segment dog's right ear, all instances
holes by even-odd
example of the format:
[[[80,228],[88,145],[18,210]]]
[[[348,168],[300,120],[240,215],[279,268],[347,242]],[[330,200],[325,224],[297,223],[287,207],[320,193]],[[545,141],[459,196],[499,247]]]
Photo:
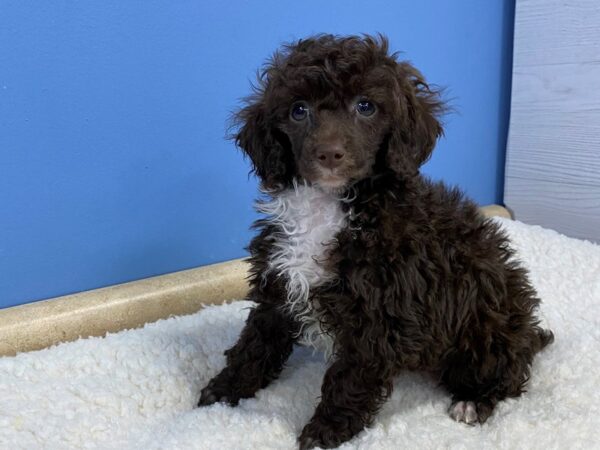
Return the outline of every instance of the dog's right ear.
[[[292,183],[293,171],[293,160],[284,147],[287,140],[285,134],[274,127],[273,120],[269,118],[263,101],[259,98],[249,102],[249,104],[238,112],[235,117],[235,121],[238,125],[238,130],[234,137],[236,145],[240,148],[250,157],[254,172],[261,180],[263,188],[271,190],[279,189]]]

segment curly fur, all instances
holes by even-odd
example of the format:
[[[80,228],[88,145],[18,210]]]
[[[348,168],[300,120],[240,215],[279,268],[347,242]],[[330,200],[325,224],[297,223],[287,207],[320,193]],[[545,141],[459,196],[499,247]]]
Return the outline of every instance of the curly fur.
[[[320,403],[300,437],[300,448],[338,446],[368,425],[392,389],[394,377],[403,369],[434,372],[452,395],[451,417],[467,423],[486,421],[498,400],[522,394],[535,353],[554,339],[552,333],[540,328],[534,313],[540,301],[498,226],[479,215],[477,206],[456,189],[425,179],[418,169],[428,159],[442,130],[440,116],[446,110],[440,95],[413,66],[389,53],[386,38],[321,35],[285,46],[268,63],[248,104],[238,115],[237,145],[248,155],[269,199],[258,208],[268,216],[255,223],[258,234],[249,245],[251,269],[249,298],[257,303],[237,344],[227,351],[227,367],[202,390],[200,406],[220,401],[236,404],[276,378],[300,336],[326,335],[332,339],[333,358],[323,381]],[[293,119],[291,112],[298,100],[309,109],[306,118]],[[369,102],[377,108],[368,116],[358,112],[358,102]]]

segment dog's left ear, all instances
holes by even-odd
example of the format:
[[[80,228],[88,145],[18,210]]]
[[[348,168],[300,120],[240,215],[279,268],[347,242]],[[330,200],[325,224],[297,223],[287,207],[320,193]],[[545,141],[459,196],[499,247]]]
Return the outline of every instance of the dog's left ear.
[[[425,81],[421,73],[407,62],[399,62],[396,67],[397,84],[395,121],[392,125],[391,137],[388,144],[387,165],[398,173],[407,174],[416,174],[420,166],[426,162],[430,157],[437,140],[443,133],[443,128],[438,118],[445,112],[446,108],[439,91],[431,88]]]

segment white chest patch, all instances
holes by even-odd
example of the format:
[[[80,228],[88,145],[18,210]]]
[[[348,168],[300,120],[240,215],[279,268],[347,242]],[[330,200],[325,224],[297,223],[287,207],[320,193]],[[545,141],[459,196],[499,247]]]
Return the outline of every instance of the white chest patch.
[[[261,202],[256,206],[259,211],[270,216],[270,221],[278,227],[279,231],[273,236],[274,242],[269,266],[269,270],[286,277],[287,296],[286,307],[301,324],[301,333],[304,342],[328,353],[332,352],[332,341],[321,329],[319,319],[309,299],[311,288],[332,280],[335,275],[325,270],[323,263],[328,246],[332,244],[335,236],[347,223],[347,214],[342,211],[340,198],[307,185],[293,185],[295,187],[279,193],[267,202]]]

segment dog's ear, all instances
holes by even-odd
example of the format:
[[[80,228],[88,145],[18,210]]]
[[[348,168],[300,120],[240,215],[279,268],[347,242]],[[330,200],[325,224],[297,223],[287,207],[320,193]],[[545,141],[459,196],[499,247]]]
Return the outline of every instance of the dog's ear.
[[[407,174],[414,174],[418,172],[419,167],[429,159],[437,140],[443,133],[443,129],[439,119],[446,109],[445,105],[441,98],[440,92],[430,87],[425,81],[420,72],[407,62],[401,62],[396,65],[397,88],[394,121],[388,146],[387,162],[388,166],[398,173]]]
[[[250,157],[254,172],[261,180],[263,187],[267,189],[277,189],[287,185],[291,182],[293,167],[293,160],[290,156],[290,152],[286,152],[284,147],[287,141],[287,136],[273,126],[272,121],[268,116],[263,100],[259,94],[253,99],[248,101],[248,105],[239,111],[234,118],[238,131],[233,135],[236,145],[240,148]]]

